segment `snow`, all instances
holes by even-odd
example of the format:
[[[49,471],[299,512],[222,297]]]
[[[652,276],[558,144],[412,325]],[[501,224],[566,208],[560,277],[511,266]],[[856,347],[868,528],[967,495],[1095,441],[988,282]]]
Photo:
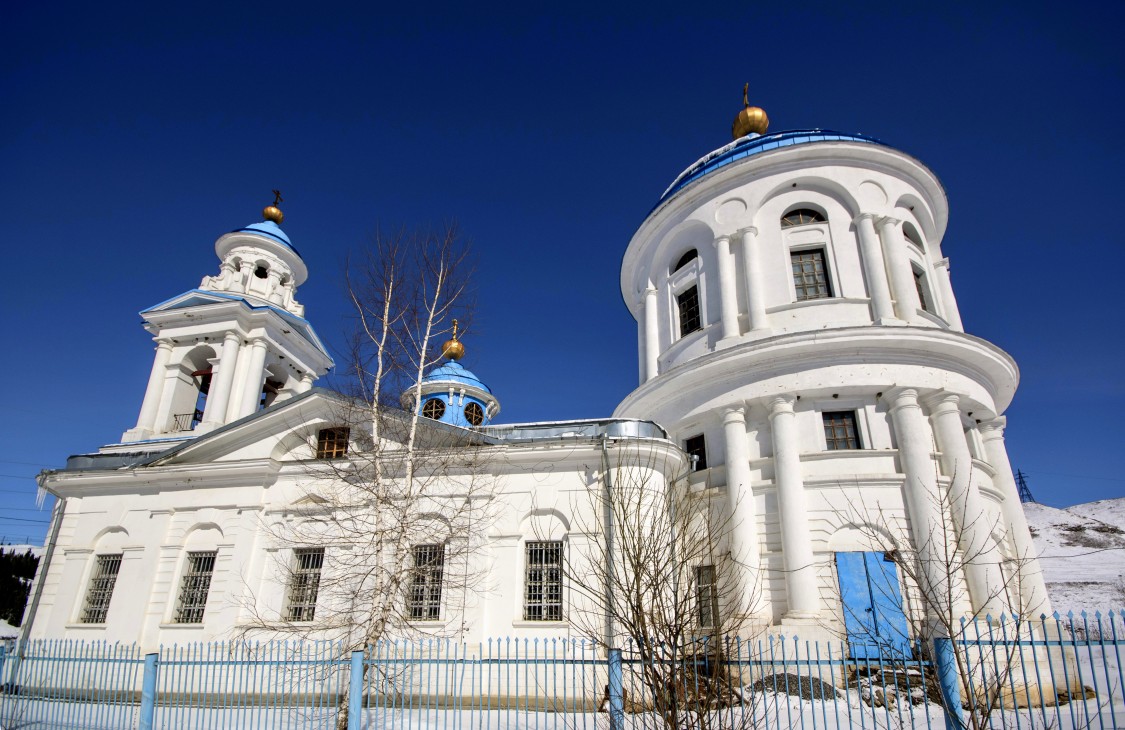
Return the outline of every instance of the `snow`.
[[[1083,609],[1091,616],[1096,611],[1125,610],[1125,497],[1076,505],[1065,509],[1059,509],[1036,503],[1028,503],[1024,505],[1054,610],[1063,615],[1072,610],[1077,616]]]

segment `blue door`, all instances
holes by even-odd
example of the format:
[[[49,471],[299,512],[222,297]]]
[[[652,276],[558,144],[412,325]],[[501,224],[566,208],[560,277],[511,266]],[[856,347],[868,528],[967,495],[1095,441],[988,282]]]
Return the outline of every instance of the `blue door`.
[[[853,658],[865,659],[910,656],[911,648],[895,562],[882,552],[836,552],[836,562],[847,637],[850,653]]]

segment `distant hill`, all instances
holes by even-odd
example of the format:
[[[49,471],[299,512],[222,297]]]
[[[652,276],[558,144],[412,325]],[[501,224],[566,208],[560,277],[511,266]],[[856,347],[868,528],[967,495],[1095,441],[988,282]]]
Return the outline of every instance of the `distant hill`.
[[[1062,614],[1072,611],[1077,615],[1082,609],[1088,612],[1113,610],[1117,613],[1125,608],[1125,497],[1076,505],[1065,509],[1058,509],[1035,503],[1026,503],[1024,507],[1041,562],[1054,610]]]

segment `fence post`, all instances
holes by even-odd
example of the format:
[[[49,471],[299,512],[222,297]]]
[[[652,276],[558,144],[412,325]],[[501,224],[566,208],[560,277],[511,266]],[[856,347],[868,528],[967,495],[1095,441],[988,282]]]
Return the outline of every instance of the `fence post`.
[[[150,653],[145,655],[141,702],[139,712],[138,730],[152,730],[154,723],[154,718],[156,699],[157,678],[159,663],[159,653]]]
[[[624,724],[622,654],[621,650],[610,648],[608,654],[608,685],[610,724],[611,730],[623,730]]]
[[[951,638],[933,638],[935,653],[935,666],[942,696],[947,730],[965,730],[961,714],[962,705],[960,695],[959,677],[956,665],[955,649]]]
[[[363,698],[363,672],[364,650],[352,651],[351,658],[349,699],[348,706],[348,730],[360,730],[362,726]]]

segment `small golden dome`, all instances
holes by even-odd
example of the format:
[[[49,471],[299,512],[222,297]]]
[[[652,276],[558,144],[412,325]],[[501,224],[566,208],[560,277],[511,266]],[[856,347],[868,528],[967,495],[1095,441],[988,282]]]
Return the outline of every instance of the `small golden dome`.
[[[453,330],[451,338],[442,345],[442,352],[443,356],[450,360],[456,361],[463,357],[465,350],[464,346],[458,339],[458,320],[453,319]]]
[[[275,196],[274,202],[263,209],[263,216],[264,220],[271,221],[280,224],[284,221],[284,214],[277,205],[283,200],[279,191],[275,189],[272,191]]]
[[[768,128],[769,120],[765,111],[758,107],[750,105],[748,99],[748,82],[744,87],[744,107],[737,115],[732,125],[732,135],[735,140],[752,133],[764,134]]]

